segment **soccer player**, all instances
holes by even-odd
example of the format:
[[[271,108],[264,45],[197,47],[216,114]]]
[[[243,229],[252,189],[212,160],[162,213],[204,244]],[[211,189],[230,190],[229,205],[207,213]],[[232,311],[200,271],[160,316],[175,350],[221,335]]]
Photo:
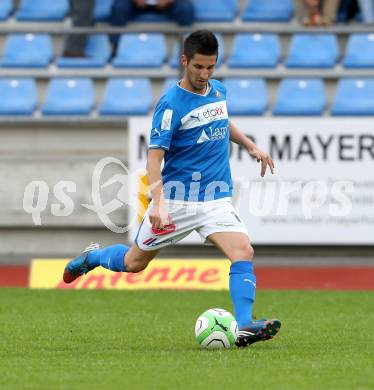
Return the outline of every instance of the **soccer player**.
[[[101,249],[99,244],[91,244],[81,255],[69,262],[64,271],[63,279],[67,284],[98,266],[117,272],[139,272],[145,269],[161,248],[179,241],[195,230],[206,240],[210,241],[231,261],[230,274],[230,292],[239,328],[238,346],[245,346],[258,341],[270,339],[279,331],[281,324],[277,319],[253,321],[252,308],[255,299],[256,281],[252,261],[254,252],[249,240],[247,229],[237,214],[231,202],[232,182],[229,161],[229,141],[241,144],[261,165],[261,176],[265,175],[267,168],[274,174],[274,163],[268,154],[261,150],[229,120],[226,105],[226,89],[222,83],[211,78],[217,61],[218,45],[215,35],[206,29],[191,33],[185,40],[181,61],[185,76],[160,99],[154,113],[147,162],[148,179],[152,186],[152,201],[139,228],[134,244],[130,248],[122,244],[117,244]],[[164,160],[164,166],[161,173],[161,165]]]

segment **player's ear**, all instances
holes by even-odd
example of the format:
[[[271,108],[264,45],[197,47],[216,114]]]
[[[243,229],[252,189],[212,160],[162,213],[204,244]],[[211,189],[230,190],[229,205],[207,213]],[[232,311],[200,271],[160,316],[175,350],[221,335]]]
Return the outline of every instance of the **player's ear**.
[[[182,54],[180,58],[180,64],[185,68],[187,67],[188,61],[187,56],[184,54]]]

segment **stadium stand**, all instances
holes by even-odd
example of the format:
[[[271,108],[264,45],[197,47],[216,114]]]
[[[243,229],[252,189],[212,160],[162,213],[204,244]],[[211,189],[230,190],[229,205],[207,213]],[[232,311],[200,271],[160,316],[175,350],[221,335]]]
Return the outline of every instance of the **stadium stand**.
[[[278,36],[275,34],[253,34],[244,33],[235,35],[231,56],[228,61],[228,66],[232,68],[248,68],[252,67],[261,68],[271,68],[276,67],[280,59],[280,54],[281,50]]]
[[[53,46],[51,37],[46,34],[10,34],[5,41],[4,54],[0,61],[0,67],[47,67],[51,61],[53,56]]]
[[[99,110],[101,115],[120,115],[124,116],[129,115],[147,115],[151,108],[152,102],[152,89],[150,80],[146,78],[135,78],[131,79],[115,78],[109,80],[106,85],[103,102]]]
[[[243,79],[231,78],[224,81],[227,91],[227,104],[229,115],[262,115],[266,109],[268,100],[266,84],[263,79]]]
[[[195,1],[198,18],[197,28],[211,28],[213,19],[220,46],[216,77],[220,79],[232,80],[233,88],[237,87],[233,80],[249,80],[252,88],[254,78],[260,78],[265,84],[266,98],[265,109],[254,109],[257,115],[270,115],[277,110],[273,103],[282,79],[295,78],[302,80],[322,78],[328,100],[335,95],[336,85],[340,78],[374,78],[374,36],[370,29],[360,31],[357,22],[350,28],[332,27],[311,32],[297,23],[283,24],[293,15],[293,3],[289,0],[280,2],[272,0],[230,0],[226,1]],[[102,101],[104,87],[110,86],[109,80],[144,78],[151,83],[152,106],[170,80],[177,81],[179,74],[179,50],[181,38],[192,28],[182,28],[172,23],[161,24],[154,22],[139,24],[132,22],[124,29],[114,59],[110,59],[112,49],[109,38],[114,33],[108,25],[100,24],[95,27],[89,27],[90,32],[85,51],[85,58],[74,58],[54,57],[54,53],[59,53],[63,38],[74,29],[64,17],[68,15],[69,1],[20,0],[19,8],[15,10],[16,17],[5,21],[2,26],[3,55],[0,61],[0,77],[23,78],[33,77],[37,88],[43,90],[54,77],[89,78],[93,85],[96,99]],[[95,20],[106,21],[114,0],[96,0],[95,11]],[[41,22],[37,24],[18,22],[19,15],[31,8],[31,15],[39,15]],[[4,18],[12,14],[14,8],[11,2],[4,0],[0,6],[0,14]],[[94,120],[97,116],[95,111],[88,110],[79,114]],[[62,16],[49,18],[40,15],[51,15],[57,9],[63,10]],[[237,90],[249,98],[250,87]],[[236,112],[248,112],[243,104]],[[101,108],[96,112],[102,116],[107,116]],[[247,21],[261,21],[261,28],[258,24]],[[339,46],[343,60],[339,61]],[[149,113],[148,102],[145,111]],[[229,25],[226,20],[234,20]],[[48,30],[48,34],[39,32]],[[332,105],[330,100],[327,107]]]
[[[96,21],[103,22],[108,20],[110,16],[113,3],[114,0],[96,0],[93,15],[94,13],[94,18]]]
[[[66,115],[89,115],[94,106],[95,98],[94,87],[91,79],[85,78],[68,79],[62,78],[60,79],[52,79],[49,85],[45,102],[42,108],[43,115],[53,116]]]
[[[338,83],[336,93],[335,100],[331,111],[332,115],[370,116],[374,115],[374,79],[341,79]]]
[[[170,20],[166,14],[153,12],[148,12],[137,15],[134,19],[135,22],[152,23],[152,22],[157,23],[167,22],[170,21]]]
[[[336,64],[339,53],[337,39],[334,34],[323,34],[297,34],[293,35],[288,56],[285,63],[288,68],[330,68]]]
[[[173,49],[173,54],[169,64],[173,68],[177,68],[179,67],[180,57],[180,42],[176,42]]]
[[[323,81],[320,79],[283,79],[280,83],[278,98],[273,109],[273,115],[297,115],[314,116],[323,114],[326,104],[326,99]]]
[[[374,68],[374,36],[373,32],[368,34],[352,34],[349,38],[345,56],[343,60],[343,64],[345,68]]]
[[[0,3],[0,21],[3,21],[7,19],[11,13],[13,8],[12,0],[2,0]]]
[[[130,22],[152,23],[169,22],[175,22],[180,26],[190,26],[194,21],[194,10],[192,0],[174,0],[170,1],[152,0],[114,0],[110,15],[109,22],[114,26],[126,26]]]
[[[166,79],[165,80],[162,89],[161,95],[165,94],[177,81],[178,83],[178,79],[174,77],[170,77]]]
[[[195,11],[195,17],[196,21],[203,22],[229,22],[233,21],[237,14],[238,10],[238,1],[236,0],[193,0]]]
[[[32,115],[36,108],[37,102],[37,89],[35,81],[29,78],[24,78],[14,79],[8,78],[10,79],[0,79],[0,115],[25,115],[27,116]]]
[[[251,22],[255,21],[266,22],[272,22],[276,21],[281,22],[286,22],[290,20],[293,14],[294,9],[292,0],[262,0],[260,1],[248,0],[246,7],[242,16],[243,21],[247,21]]]
[[[169,64],[172,68],[176,68],[179,66],[180,58],[180,43],[178,42],[176,42],[173,49],[173,54]]]
[[[60,21],[64,19],[67,14],[69,10],[69,4],[68,0],[21,0],[19,8],[16,14],[16,19],[19,21]]]
[[[120,39],[116,55],[113,61],[113,67],[131,67],[135,68],[140,67],[152,67],[157,68],[161,66],[165,63],[167,56],[166,40],[163,34],[154,33],[148,34],[143,33],[139,34],[125,33],[120,38]]]
[[[62,57],[57,60],[57,65],[62,68],[78,67],[79,68],[98,68],[106,66],[110,58],[111,54],[111,46],[108,35],[102,34],[96,34],[88,37],[85,49],[85,58],[80,58]]]

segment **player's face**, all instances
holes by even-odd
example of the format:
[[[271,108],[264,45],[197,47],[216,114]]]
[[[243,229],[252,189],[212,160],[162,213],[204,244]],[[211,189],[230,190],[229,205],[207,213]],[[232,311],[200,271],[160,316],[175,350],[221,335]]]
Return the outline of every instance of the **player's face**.
[[[185,74],[183,79],[185,86],[192,91],[198,93],[202,93],[205,91],[207,84],[213,73],[216,64],[217,56],[215,55],[208,55],[196,54],[188,61],[186,56],[182,54],[181,63],[185,70]]]

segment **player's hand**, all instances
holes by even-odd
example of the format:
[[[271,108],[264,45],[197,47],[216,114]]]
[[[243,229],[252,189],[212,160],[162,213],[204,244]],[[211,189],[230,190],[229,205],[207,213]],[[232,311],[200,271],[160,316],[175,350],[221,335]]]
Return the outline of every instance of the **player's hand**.
[[[271,157],[266,153],[260,149],[258,148],[254,148],[253,150],[249,150],[249,154],[255,158],[256,158],[257,162],[261,162],[261,177],[264,177],[266,172],[267,167],[269,166],[271,173],[274,174],[274,167],[275,169],[274,163]]]
[[[157,205],[154,205],[149,215],[149,219],[153,229],[159,230],[164,228],[164,225],[167,225],[172,224],[172,219],[165,204],[161,203]]]

